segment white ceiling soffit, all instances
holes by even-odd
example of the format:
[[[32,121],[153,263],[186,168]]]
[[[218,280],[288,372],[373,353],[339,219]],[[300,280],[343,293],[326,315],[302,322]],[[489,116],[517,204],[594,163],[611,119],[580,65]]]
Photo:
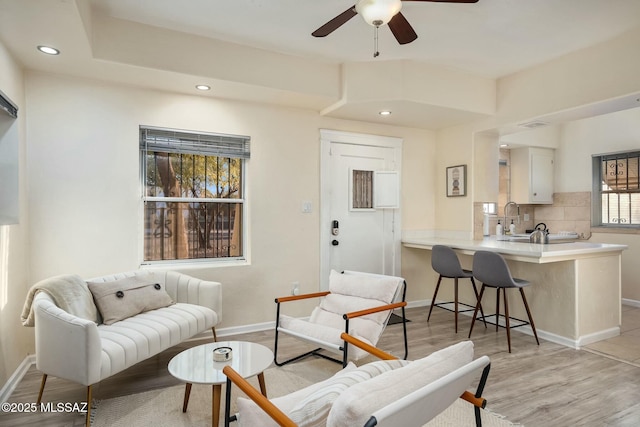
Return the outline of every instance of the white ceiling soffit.
[[[0,0],[0,40],[26,68],[107,80],[176,92],[245,100],[314,109],[328,116],[435,129],[490,115],[495,107],[495,94],[485,95],[488,87],[498,78],[615,37],[640,25],[640,0],[620,0],[605,2],[598,0],[480,0],[475,4],[451,4],[435,2],[404,2],[402,12],[418,33],[418,39],[407,45],[399,45],[387,28],[381,28],[379,34],[380,57],[373,59],[373,28],[356,16],[327,37],[315,38],[309,33],[352,5],[354,0],[215,0],[29,0]],[[428,95],[429,79],[423,78],[418,96],[406,90],[366,99],[344,85],[349,76],[343,70],[358,64],[378,66],[385,62],[404,71],[380,76],[368,86],[372,91],[406,79],[416,81],[416,75],[427,69],[432,79],[438,70],[457,74],[448,84],[438,86],[453,94],[459,82],[474,95],[473,101],[453,96],[445,103],[438,95]],[[39,54],[34,46],[48,43],[60,48],[63,53],[54,58]],[[194,86],[199,83],[209,84],[213,89],[205,94],[195,92]],[[393,115],[380,119],[377,108],[394,109]]]

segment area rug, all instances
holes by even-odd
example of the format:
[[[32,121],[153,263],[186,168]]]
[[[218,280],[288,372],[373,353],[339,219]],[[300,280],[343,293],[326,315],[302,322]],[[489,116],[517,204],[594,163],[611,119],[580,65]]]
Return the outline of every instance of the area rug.
[[[116,398],[96,401],[92,410],[92,427],[136,427],[140,426],[167,427],[198,427],[211,426],[211,386],[194,384],[191,392],[188,411],[182,413],[182,404],[184,393],[184,386],[180,385]],[[265,370],[265,380],[269,397],[275,397],[286,394],[327,378],[340,369],[339,365],[323,360],[314,359],[303,362]],[[474,411],[468,403],[459,399],[454,404],[426,425],[426,427],[452,427],[475,426]],[[482,413],[482,425],[486,427],[507,427],[517,425],[485,409]],[[235,402],[236,396],[242,393],[233,388],[232,393],[232,402]],[[224,385],[220,411],[224,412]],[[257,378],[248,379],[258,388]],[[219,425],[224,426],[223,413]],[[234,404],[231,410],[235,410]]]
[[[400,316],[394,313],[392,313],[387,324],[388,325],[401,324],[403,321],[402,316]],[[406,322],[411,322],[411,320],[407,319],[406,318]]]

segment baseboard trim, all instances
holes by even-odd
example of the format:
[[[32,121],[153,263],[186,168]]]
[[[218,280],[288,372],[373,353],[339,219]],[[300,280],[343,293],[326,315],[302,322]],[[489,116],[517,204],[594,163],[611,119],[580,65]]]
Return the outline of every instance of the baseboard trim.
[[[7,402],[13,392],[26,374],[28,370],[32,365],[36,363],[35,355],[27,355],[8,380],[0,390],[0,402]]]
[[[412,301],[408,302],[406,308],[426,307],[430,306],[431,301],[429,300],[415,300],[417,301]]]
[[[536,331],[539,338],[558,344],[575,349],[579,349],[583,346],[599,341],[615,337],[620,335],[620,326],[600,331],[573,339],[568,338],[536,328]],[[512,329],[512,331],[518,331],[531,336],[534,336],[533,331],[529,325],[524,325]],[[461,310],[460,314],[471,317],[473,312],[469,311],[463,312]]]
[[[275,321],[267,322],[252,324],[216,329],[217,336],[220,337],[242,334],[254,332],[259,332],[267,330],[275,330]]]
[[[636,300],[629,299],[623,298],[622,300],[622,304],[634,307],[640,307],[640,301]]]
[[[609,329],[600,331],[594,333],[579,337],[577,341],[578,348],[600,341],[615,337],[620,335],[620,327],[614,327]]]

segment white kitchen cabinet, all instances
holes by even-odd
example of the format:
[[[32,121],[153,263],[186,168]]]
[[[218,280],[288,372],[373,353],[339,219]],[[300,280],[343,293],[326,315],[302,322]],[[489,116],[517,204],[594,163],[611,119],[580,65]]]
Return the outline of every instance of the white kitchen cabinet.
[[[527,147],[511,149],[510,157],[511,163],[511,200],[520,204],[553,204],[554,177],[554,150],[549,148]]]

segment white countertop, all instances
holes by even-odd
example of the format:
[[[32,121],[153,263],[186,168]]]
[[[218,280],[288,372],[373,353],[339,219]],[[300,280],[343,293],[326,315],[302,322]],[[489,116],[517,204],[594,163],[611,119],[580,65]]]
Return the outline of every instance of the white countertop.
[[[446,245],[463,253],[472,254],[476,251],[481,250],[496,252],[503,254],[506,258],[525,262],[540,263],[554,262],[610,255],[614,255],[626,249],[626,245],[615,244],[593,243],[585,241],[579,241],[567,243],[535,244],[530,243],[496,240],[495,235],[481,240],[464,240],[448,238],[424,237],[407,237],[402,240],[403,246],[411,248],[430,249],[435,245]]]

